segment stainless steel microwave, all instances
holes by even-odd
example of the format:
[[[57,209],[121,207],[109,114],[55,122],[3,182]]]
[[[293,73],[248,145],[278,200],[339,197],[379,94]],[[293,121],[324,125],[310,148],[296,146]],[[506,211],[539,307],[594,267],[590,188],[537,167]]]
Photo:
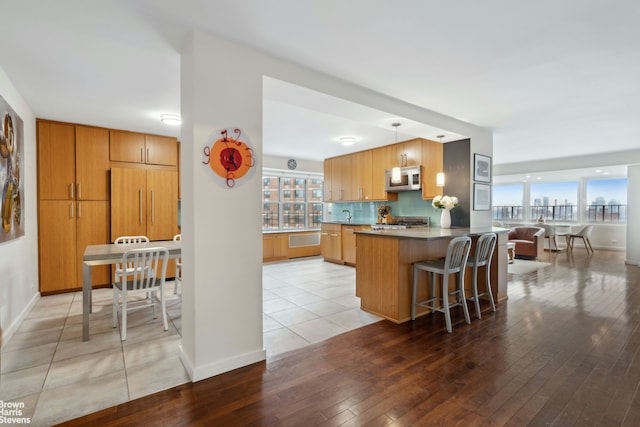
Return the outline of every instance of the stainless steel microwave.
[[[385,172],[385,192],[391,192],[421,190],[421,166],[413,166],[407,167],[399,168],[399,176],[393,177],[393,170],[389,170]]]

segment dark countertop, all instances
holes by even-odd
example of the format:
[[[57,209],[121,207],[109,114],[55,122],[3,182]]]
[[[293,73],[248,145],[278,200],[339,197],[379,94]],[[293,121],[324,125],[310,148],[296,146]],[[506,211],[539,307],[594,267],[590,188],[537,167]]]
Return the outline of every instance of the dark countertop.
[[[357,222],[337,221],[323,221],[322,224],[332,224],[345,225],[350,226],[348,225],[357,226],[361,226],[365,225],[369,226],[373,224],[370,222],[362,223],[364,222]]]
[[[262,233],[265,234],[274,234],[293,233],[305,233],[315,232],[320,233],[321,230],[319,228],[315,228],[311,229],[309,228],[307,229],[294,229],[272,230],[263,230]]]
[[[492,232],[499,234],[508,233],[509,229],[499,227],[487,226],[488,227],[458,228],[456,227],[445,229],[438,227],[422,227],[402,229],[380,230],[369,230],[355,231],[356,234],[363,234],[377,236],[400,238],[422,239],[433,240],[444,238],[463,236],[474,236]]]

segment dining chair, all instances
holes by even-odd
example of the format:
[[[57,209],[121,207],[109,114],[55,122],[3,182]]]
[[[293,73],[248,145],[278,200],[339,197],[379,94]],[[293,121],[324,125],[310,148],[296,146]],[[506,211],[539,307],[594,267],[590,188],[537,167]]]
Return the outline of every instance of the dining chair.
[[[142,243],[146,243],[150,241],[148,237],[140,235],[138,236],[120,236],[114,240],[114,244],[127,244]],[[114,281],[119,282],[122,274],[129,275],[131,272],[133,267],[129,265],[124,265],[120,263],[115,264]]]
[[[121,318],[121,340],[125,341],[127,337],[127,313],[132,310],[153,307],[153,319],[157,318],[157,304],[160,303],[162,314],[164,330],[168,330],[164,287],[168,257],[168,250],[163,247],[150,247],[152,248],[134,249],[124,252],[121,261],[122,265],[132,265],[132,270],[126,274],[120,274],[120,281],[115,281],[113,285],[113,328],[118,326],[118,313]],[[132,295],[143,294],[151,295],[151,298],[129,300]]]
[[[477,319],[481,319],[480,300],[480,296],[487,296],[489,300],[492,311],[495,313],[496,309],[491,288],[490,272],[492,259],[498,236],[494,233],[485,233],[478,238],[473,256],[469,256],[466,265],[472,269],[472,288],[471,290],[472,296],[467,299],[475,303]],[[485,292],[478,292],[478,269],[483,266],[485,267],[485,280],[486,288]]]
[[[456,306],[461,306],[464,312],[466,323],[471,323],[464,292],[464,274],[471,246],[471,238],[467,236],[461,236],[452,239],[448,245],[445,259],[420,261],[413,263],[413,278],[411,320],[415,319],[417,306],[444,313],[447,332],[452,333],[450,309]],[[428,272],[429,276],[430,293],[427,299],[422,301],[417,301],[418,277],[420,270]],[[452,273],[457,277],[455,291],[449,291],[449,277]],[[442,288],[440,296],[436,296],[436,275],[441,275]],[[453,303],[449,302],[449,296],[454,296],[457,301]]]
[[[541,223],[536,223],[535,226],[544,229],[545,233],[544,237],[549,240],[549,246],[548,244],[549,251],[558,251],[557,236],[555,226],[553,225]]]
[[[571,251],[573,250],[574,242],[575,239],[578,238],[582,239],[587,253],[593,254],[594,252],[590,242],[589,237],[592,231],[593,225],[587,225],[580,230],[576,233],[572,233],[568,235],[568,246]]]
[[[181,258],[176,258],[175,269],[174,291],[174,295],[178,293],[178,285],[182,288],[182,267]],[[176,234],[173,238],[174,241],[181,241],[181,234]]]

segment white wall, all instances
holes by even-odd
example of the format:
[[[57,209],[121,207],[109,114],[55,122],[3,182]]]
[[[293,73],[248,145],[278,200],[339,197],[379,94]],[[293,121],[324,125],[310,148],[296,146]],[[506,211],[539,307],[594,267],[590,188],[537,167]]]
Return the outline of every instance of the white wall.
[[[491,132],[487,130],[426,110],[300,66],[207,34],[196,32],[188,37],[182,53],[181,69],[182,161],[182,221],[184,282],[192,285],[183,288],[183,328],[181,356],[194,381],[202,379],[264,359],[265,355],[262,340],[262,234],[261,230],[262,106],[262,90],[263,76],[271,77],[445,129],[472,137],[472,147],[487,155],[491,155]],[[201,163],[203,146],[211,140],[213,131],[238,126],[251,143],[257,158],[256,173],[244,179],[233,189],[224,188],[208,167]]]
[[[303,159],[295,159],[297,163],[297,168],[294,170],[298,172],[324,173],[324,163],[321,162]],[[271,156],[264,155],[263,158],[263,167],[266,168],[288,170],[287,162],[290,158],[287,157]]]
[[[38,287],[37,208],[36,137],[35,118],[29,107],[10,81],[2,68],[0,68],[0,94],[24,122],[24,166],[20,176],[24,183],[24,194],[22,194],[22,208],[25,214],[25,235],[16,239],[0,244],[0,324],[3,330],[3,346],[8,341],[18,327],[20,322],[39,297]]]

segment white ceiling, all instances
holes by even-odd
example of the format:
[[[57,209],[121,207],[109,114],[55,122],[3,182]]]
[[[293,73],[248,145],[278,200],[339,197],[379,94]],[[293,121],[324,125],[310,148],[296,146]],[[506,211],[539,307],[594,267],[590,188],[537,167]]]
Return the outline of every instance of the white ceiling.
[[[179,136],[179,128],[169,128],[159,122],[160,113],[180,113],[180,45],[191,27],[228,38],[401,100],[494,130],[494,165],[542,159],[638,149],[640,143],[640,2],[629,0],[508,1],[364,0],[106,0],[0,0],[2,15],[0,30],[0,65],[38,117],[110,127]],[[415,135],[434,139],[443,131],[272,80],[265,88],[264,153],[316,160],[346,152],[335,140],[341,136],[356,136],[360,141],[352,150],[387,144],[396,140],[391,123],[399,121],[398,141]],[[447,131],[445,142],[458,138]]]

